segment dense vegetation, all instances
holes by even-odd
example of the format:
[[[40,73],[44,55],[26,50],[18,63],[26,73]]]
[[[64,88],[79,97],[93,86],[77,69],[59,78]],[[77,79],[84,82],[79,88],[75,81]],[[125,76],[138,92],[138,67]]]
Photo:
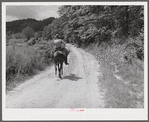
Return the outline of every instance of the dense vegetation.
[[[105,43],[110,45],[113,44],[121,44],[128,43],[127,47],[131,47],[135,48],[136,54],[142,61],[143,57],[143,47],[144,41],[143,37],[144,25],[144,13],[143,15],[144,10],[143,6],[96,6],[86,5],[84,6],[61,6],[59,10],[60,18],[56,19],[50,24],[44,28],[43,32],[43,36],[46,36],[47,38],[51,38],[57,33],[64,37],[65,41],[70,43],[74,43],[78,45],[79,46],[85,46],[85,47],[91,44],[95,43],[99,45],[102,43]]]
[[[6,80],[7,90],[9,90],[14,87],[15,87],[16,83],[17,83],[24,80],[29,77],[35,75],[39,71],[44,70],[44,69],[52,64],[51,56],[51,52],[53,45],[53,43],[52,42],[48,42],[43,40],[37,43],[32,46],[26,44],[23,39],[19,39],[19,44],[17,41],[15,45],[14,43],[8,45],[6,49]],[[11,42],[16,41],[15,39],[12,39]],[[20,43],[21,42],[23,43]]]

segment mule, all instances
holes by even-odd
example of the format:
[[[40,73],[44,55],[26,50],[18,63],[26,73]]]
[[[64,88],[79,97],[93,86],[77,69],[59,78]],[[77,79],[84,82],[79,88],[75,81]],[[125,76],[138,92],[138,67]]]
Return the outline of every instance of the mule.
[[[63,71],[63,63],[65,60],[65,58],[62,51],[57,51],[55,52],[54,53],[54,57],[55,71],[55,76],[57,76],[57,67],[58,69],[58,77],[62,79]]]

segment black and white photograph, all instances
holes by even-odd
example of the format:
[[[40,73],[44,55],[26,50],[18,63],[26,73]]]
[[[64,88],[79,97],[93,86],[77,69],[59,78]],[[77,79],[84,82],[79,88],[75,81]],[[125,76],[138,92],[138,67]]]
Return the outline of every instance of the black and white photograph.
[[[3,96],[2,98],[3,118],[7,120],[62,120],[66,119],[73,120],[77,119],[84,120],[127,120],[127,118],[131,120],[138,120],[147,118],[148,91],[147,70],[148,65],[147,58],[147,47],[148,43],[147,38],[147,2],[9,2],[2,2],[2,49],[3,53],[2,70],[3,79],[2,84]]]

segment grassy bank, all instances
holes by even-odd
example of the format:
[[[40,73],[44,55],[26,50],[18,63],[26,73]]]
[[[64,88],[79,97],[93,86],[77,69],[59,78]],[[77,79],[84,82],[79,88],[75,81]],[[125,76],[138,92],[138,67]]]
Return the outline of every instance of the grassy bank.
[[[6,48],[6,84],[7,90],[10,90],[16,86],[16,84],[21,83],[19,82],[23,81],[28,78],[36,74],[40,71],[44,70],[44,69],[52,64],[51,56],[50,55],[52,48],[52,43],[50,42],[41,42],[32,46],[25,45],[17,45],[17,43],[14,45],[8,45]]]
[[[105,90],[105,96],[106,108],[143,108],[144,106],[144,72],[143,61],[141,61],[138,59],[137,58],[132,61],[134,63],[130,64],[129,62],[125,62],[124,59],[125,49],[124,51],[125,46],[123,45],[115,45],[106,49],[102,46],[98,47],[97,45],[93,47],[95,48],[90,49],[90,51],[89,52],[93,54],[98,60],[100,65],[100,71],[101,71],[103,75],[102,78],[100,75],[99,79],[99,83]]]

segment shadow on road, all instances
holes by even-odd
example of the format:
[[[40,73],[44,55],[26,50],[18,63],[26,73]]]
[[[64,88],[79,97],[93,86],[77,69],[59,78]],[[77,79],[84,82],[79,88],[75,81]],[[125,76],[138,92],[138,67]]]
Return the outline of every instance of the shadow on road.
[[[64,78],[62,79],[68,79],[74,81],[76,81],[83,78],[76,76],[76,75],[71,73],[70,75],[62,77]]]

